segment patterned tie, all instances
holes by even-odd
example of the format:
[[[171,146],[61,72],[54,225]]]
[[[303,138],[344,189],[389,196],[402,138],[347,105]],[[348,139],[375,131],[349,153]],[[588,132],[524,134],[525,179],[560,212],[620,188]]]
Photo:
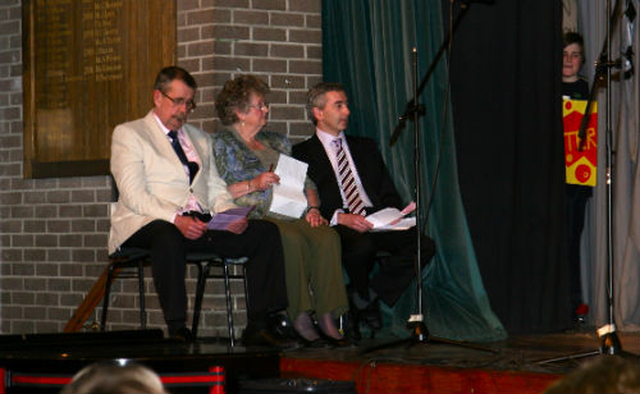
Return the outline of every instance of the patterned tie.
[[[352,172],[344,149],[342,145],[342,140],[339,138],[332,141],[335,146],[337,158],[338,168],[342,190],[346,198],[349,210],[351,213],[366,216],[364,204],[359,194],[357,185]]]
[[[172,141],[171,144],[173,148],[183,165],[185,165],[188,167],[189,171],[190,185],[193,180],[199,169],[199,165],[195,162],[189,161],[187,158],[179,141],[177,131],[171,130],[168,134]]]

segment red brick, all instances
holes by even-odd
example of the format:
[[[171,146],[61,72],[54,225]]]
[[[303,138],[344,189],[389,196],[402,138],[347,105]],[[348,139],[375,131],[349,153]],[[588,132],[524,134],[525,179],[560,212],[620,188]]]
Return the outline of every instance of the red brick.
[[[267,25],[269,22],[269,14],[264,11],[259,11],[251,10],[253,11],[239,10],[234,10],[232,16],[232,23],[235,24],[260,25]]]
[[[253,29],[253,39],[259,41],[279,41],[284,42],[287,38],[287,32],[285,29],[275,28],[259,28],[257,27]]]
[[[271,53],[270,53],[272,57],[297,58],[303,58],[305,54],[304,46],[296,45],[286,45],[273,44],[271,47]]]
[[[289,10],[294,11],[314,13],[321,13],[321,0],[296,0],[289,3]]]
[[[288,13],[271,13],[269,23],[273,26],[298,27],[303,27],[305,22],[304,16],[300,14]]]

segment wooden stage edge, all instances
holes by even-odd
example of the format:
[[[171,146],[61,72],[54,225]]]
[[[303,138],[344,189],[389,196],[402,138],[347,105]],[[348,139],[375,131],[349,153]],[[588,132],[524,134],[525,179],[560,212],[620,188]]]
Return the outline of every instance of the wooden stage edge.
[[[506,393],[541,394],[551,383],[596,357],[606,357],[598,353],[600,340],[592,331],[549,334],[514,336],[505,341],[487,345],[493,352],[484,351],[460,346],[432,343],[418,344],[411,347],[397,346],[371,352],[363,352],[363,347],[355,349],[307,350],[283,354],[280,360],[280,374],[282,378],[299,378],[348,381],[354,382],[358,393],[408,393],[443,394],[464,393],[485,394]],[[640,363],[640,332],[619,333],[623,351]],[[575,357],[548,363],[543,361],[574,356]],[[378,341],[371,346],[380,345]]]
[[[509,371],[503,371],[397,364],[371,361],[367,363],[326,361],[294,358],[282,358],[280,363],[281,377],[286,378],[304,377],[317,379],[340,380],[355,382],[358,393],[438,393],[442,394],[465,393],[483,394],[487,393],[507,393],[538,394],[543,392],[550,383],[562,377],[562,375]]]

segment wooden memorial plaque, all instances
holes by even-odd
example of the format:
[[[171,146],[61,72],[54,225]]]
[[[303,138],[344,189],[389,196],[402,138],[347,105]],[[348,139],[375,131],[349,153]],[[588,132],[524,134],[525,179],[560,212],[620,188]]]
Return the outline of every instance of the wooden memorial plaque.
[[[23,0],[24,176],[30,178],[100,175],[109,173],[109,165],[111,134],[117,124],[144,116],[152,106],[152,89],[156,74],[163,67],[176,63],[176,0]]]

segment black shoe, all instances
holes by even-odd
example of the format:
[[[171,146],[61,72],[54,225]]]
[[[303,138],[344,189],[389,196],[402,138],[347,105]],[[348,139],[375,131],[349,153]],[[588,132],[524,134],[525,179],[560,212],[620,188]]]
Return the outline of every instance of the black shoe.
[[[190,343],[194,341],[194,339],[191,331],[187,328],[183,326],[175,330],[170,330],[169,335],[170,340],[181,343]]]
[[[358,311],[359,319],[368,325],[374,330],[378,330],[383,326],[379,300],[377,299],[372,300],[367,307]]]
[[[242,336],[242,344],[246,347],[251,347],[255,346],[260,347],[270,347],[282,350],[293,350],[302,347],[302,345],[299,341],[286,338],[274,331],[263,327],[261,328],[249,324],[245,329]]]
[[[357,311],[351,310],[339,317],[339,324],[340,330],[344,337],[356,344],[361,340],[362,336],[359,327],[359,321]]]
[[[268,318],[269,324],[270,329],[282,337],[294,340],[299,340],[300,337],[293,326],[293,324],[287,314],[274,314]]]

